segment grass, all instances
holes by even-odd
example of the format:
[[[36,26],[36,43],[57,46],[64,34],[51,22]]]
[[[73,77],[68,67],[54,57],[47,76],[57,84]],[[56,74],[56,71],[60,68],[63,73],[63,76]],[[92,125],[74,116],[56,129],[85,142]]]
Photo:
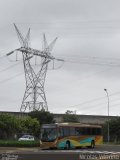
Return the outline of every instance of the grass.
[[[0,147],[39,147],[40,146],[39,141],[16,141],[12,140],[14,141],[10,140],[0,140]]]

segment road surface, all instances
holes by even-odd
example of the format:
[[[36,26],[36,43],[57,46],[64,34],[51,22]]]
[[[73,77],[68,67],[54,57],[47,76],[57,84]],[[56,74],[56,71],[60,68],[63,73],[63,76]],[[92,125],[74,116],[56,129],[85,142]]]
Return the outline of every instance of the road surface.
[[[84,149],[66,150],[41,150],[38,148],[5,148],[0,148],[1,158],[2,156],[2,154],[7,153],[7,155],[15,155],[17,160],[77,160],[81,159],[81,155],[88,155],[93,156],[103,155],[101,156],[108,155],[113,155],[115,156],[114,159],[120,159],[120,146],[110,145],[104,145],[100,147],[96,147],[95,149],[90,149],[84,148]],[[88,157],[91,159],[93,158]]]

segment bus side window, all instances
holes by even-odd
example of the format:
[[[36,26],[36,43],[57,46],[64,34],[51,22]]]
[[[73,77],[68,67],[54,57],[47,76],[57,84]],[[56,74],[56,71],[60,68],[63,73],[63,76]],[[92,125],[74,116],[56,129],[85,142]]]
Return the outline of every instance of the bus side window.
[[[97,129],[96,128],[92,128],[92,135],[96,135],[97,133]]]
[[[63,128],[64,132],[64,136],[69,136],[70,135],[70,131],[69,127],[65,127]]]
[[[90,128],[92,129],[92,135],[94,135],[94,128]]]
[[[63,129],[61,126],[59,129],[59,137],[63,137],[64,136]]]
[[[101,135],[101,128],[97,128],[97,135]]]
[[[102,128],[100,128],[100,135],[102,135]]]
[[[82,135],[81,134],[81,128],[77,127],[76,126],[75,131],[76,136]]]
[[[86,134],[88,135],[92,135],[92,129],[88,127],[87,129],[86,127]]]
[[[72,136],[76,135],[75,128],[76,127],[70,127],[70,135]]]
[[[84,126],[82,129],[81,127],[82,133],[82,135],[86,135],[86,128]]]

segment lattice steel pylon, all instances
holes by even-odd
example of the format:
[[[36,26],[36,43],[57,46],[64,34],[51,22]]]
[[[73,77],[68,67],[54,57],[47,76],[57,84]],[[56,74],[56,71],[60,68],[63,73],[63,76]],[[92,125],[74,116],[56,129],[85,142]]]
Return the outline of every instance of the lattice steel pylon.
[[[55,43],[57,39],[56,37],[48,46],[48,44],[44,33],[43,36],[43,50],[41,51],[31,48],[30,49],[29,43],[30,45],[30,29],[29,29],[25,38],[23,36],[15,24],[14,24],[21,46],[21,48],[16,49],[13,51],[8,53],[7,56],[8,56],[12,54],[16,51],[18,51],[22,52],[24,68],[26,83],[26,88],[23,99],[22,104],[20,110],[21,112],[25,112],[25,110],[29,108],[29,111],[39,110],[43,109],[47,111],[48,109],[48,107],[45,92],[44,87],[46,75],[48,67],[48,63],[52,60],[54,60],[56,59],[52,56],[51,57],[51,52]],[[34,56],[40,56],[41,58],[41,65],[39,70],[36,74],[30,62],[30,59]],[[61,61],[64,61],[61,59],[57,59],[55,60]]]

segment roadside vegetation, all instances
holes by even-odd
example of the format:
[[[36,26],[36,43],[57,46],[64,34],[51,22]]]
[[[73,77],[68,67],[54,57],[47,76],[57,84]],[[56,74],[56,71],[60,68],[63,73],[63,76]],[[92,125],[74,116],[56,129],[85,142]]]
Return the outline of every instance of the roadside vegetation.
[[[45,123],[52,123],[56,122],[52,119],[54,119],[53,114],[49,113],[51,112],[39,111],[33,111],[35,112],[31,112],[25,117],[26,116],[17,117],[13,115],[7,114],[0,114],[0,147],[6,147],[4,146],[10,147],[8,146],[17,147],[35,147],[39,146],[40,128],[41,125]],[[34,136],[35,137],[35,141],[18,141],[18,140],[22,135],[26,135],[24,134],[29,134]]]
[[[67,122],[78,123],[79,121],[78,117],[73,111],[67,110],[63,117],[63,122]]]
[[[43,124],[55,123],[54,116],[53,114],[47,111],[42,110],[40,111],[33,111],[28,114],[30,117],[34,119],[35,117],[41,126]]]
[[[23,134],[26,133],[33,134],[31,135],[37,136],[39,135],[40,125],[36,118],[32,118],[28,116],[29,117],[18,118],[14,116],[7,114],[0,114],[0,139],[5,140],[11,139],[10,140],[16,139]]]
[[[120,144],[120,117],[118,117],[109,121],[110,136],[110,143],[119,144]],[[107,138],[108,128],[108,122],[106,122],[103,126],[103,133],[104,141],[107,142]]]
[[[0,140],[0,147],[39,147],[40,145],[38,140],[34,141],[24,141],[10,140]]]

